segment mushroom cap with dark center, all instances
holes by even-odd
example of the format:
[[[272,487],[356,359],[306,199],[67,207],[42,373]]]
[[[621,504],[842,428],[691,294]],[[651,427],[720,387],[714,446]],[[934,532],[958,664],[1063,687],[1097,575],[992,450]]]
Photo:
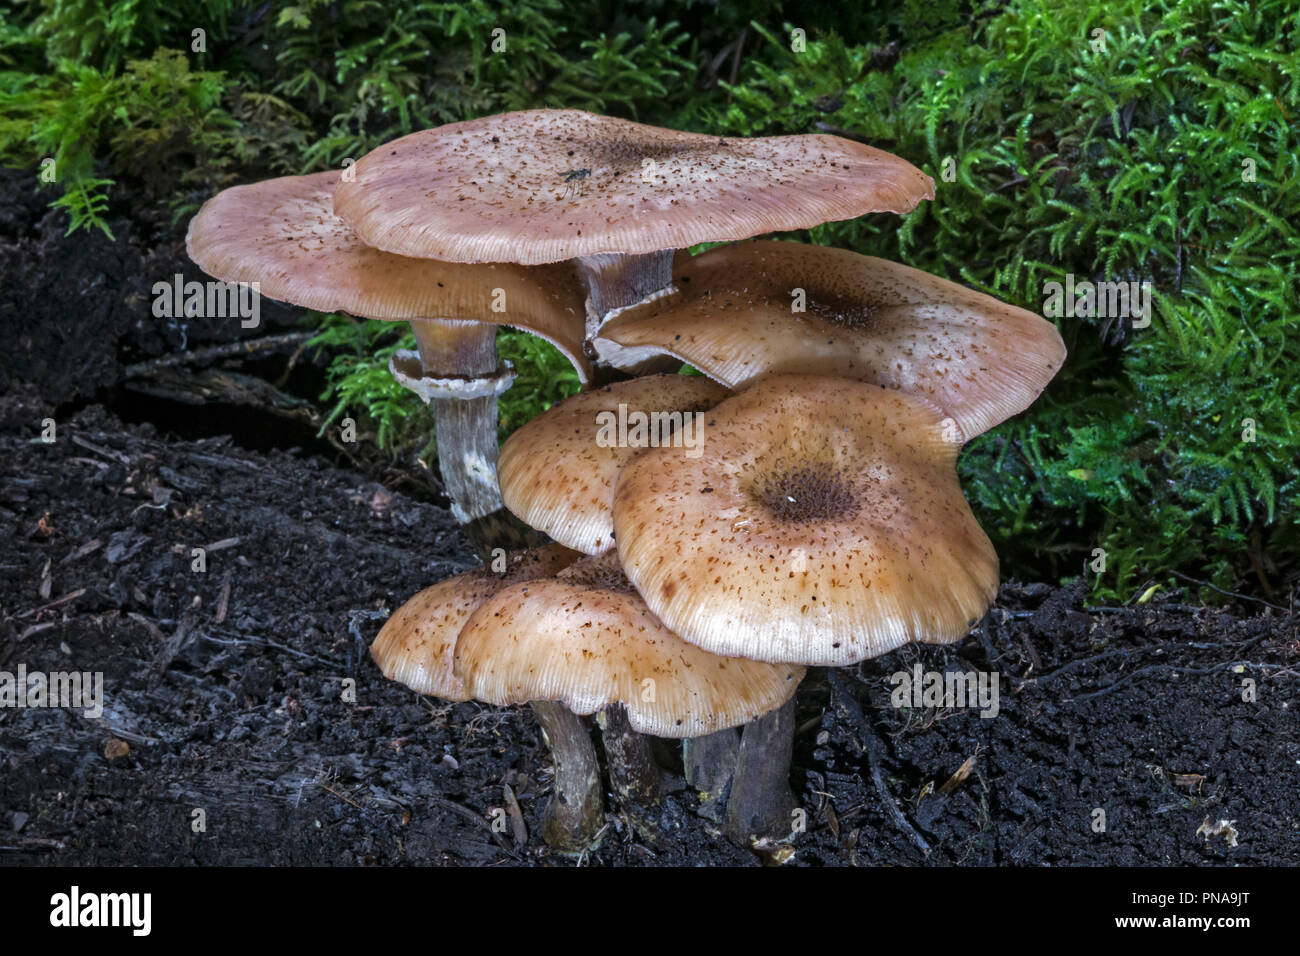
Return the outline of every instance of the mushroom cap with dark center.
[[[709,415],[703,456],[692,461],[673,449],[649,450],[622,470],[615,490],[614,521],[618,551],[627,574],[654,613],[687,640],[717,654],[816,665],[846,665],[887,652],[909,641],[947,642],[959,639],[985,612],[998,586],[998,558],[962,495],[954,467],[961,440],[956,426],[926,399],[844,379],[789,375],[768,377],[717,406]]]
[[[413,133],[373,150],[356,163],[354,181],[341,183],[335,193],[335,209],[368,244],[398,254],[466,262],[544,263],[603,253],[650,253],[710,241],[740,239],[767,232],[794,230],[874,212],[908,213],[922,198],[933,198],[933,180],[906,161],[871,147],[825,134],[738,139],[675,131],[574,110],[535,110],[502,114]]]
[[[786,703],[805,673],[803,667],[716,656],[682,640],[654,617],[618,567],[617,556],[612,553],[580,560],[554,577],[528,582],[501,591],[478,608],[463,628],[456,649],[455,671],[472,697],[499,706],[542,700],[560,701],[577,714],[589,714],[614,703],[623,703],[633,730],[671,739],[695,737],[748,722]]]
[[[550,341],[566,355],[585,382],[591,369],[581,347],[585,333],[585,291],[572,264],[526,267],[508,263],[471,265],[393,255],[365,245],[333,211],[331,198],[342,174],[326,172],[302,176],[290,176],[229,188],[207,201],[188,226],[188,255],[207,273],[226,282],[260,283],[260,291],[273,299],[324,312],[339,311],[367,318],[392,321],[461,320],[516,327]]]
[[[1035,400],[1065,361],[1065,346],[1054,324],[1037,315],[916,269],[842,249],[774,241],[758,241],[713,249],[693,258],[680,254],[675,265],[676,291],[653,302],[626,310],[603,327],[599,336],[625,348],[659,348],[736,390],[764,374],[799,373],[840,376],[922,395],[951,414],[969,439],[1023,410]],[[794,289],[803,291],[805,311],[794,312]]]
[[[371,647],[371,656],[385,676],[404,684],[417,692],[453,701],[463,701],[471,698],[453,672],[453,658],[457,637],[472,612],[492,595],[514,584],[554,574],[578,558],[577,553],[553,544],[507,555],[505,571],[496,573],[489,564],[454,576],[419,592],[394,613],[383,626]]]
[[[619,470],[654,442],[693,441],[702,433],[697,420],[685,417],[712,408],[729,394],[725,388],[700,376],[656,375],[621,382],[571,396],[515,431],[503,445],[497,466],[504,504],[526,523],[568,547],[593,555],[613,546],[612,508],[614,485]],[[618,433],[620,405],[624,410],[625,436]],[[646,428],[636,432],[635,423],[644,420]]]

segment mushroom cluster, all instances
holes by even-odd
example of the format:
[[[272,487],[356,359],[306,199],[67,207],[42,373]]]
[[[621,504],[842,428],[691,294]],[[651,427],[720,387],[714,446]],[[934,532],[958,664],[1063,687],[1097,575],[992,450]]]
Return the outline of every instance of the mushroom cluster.
[[[789,835],[795,801],[788,783],[795,689],[808,666],[846,666],[914,642],[956,642],[984,615],[998,587],[998,557],[964,500],[955,467],[962,444],[1033,403],[1066,355],[1057,329],[1043,318],[921,271],[848,251],[752,237],[880,212],[904,214],[935,194],[933,180],[901,158],[828,134],[738,139],[679,132],[573,111],[538,110],[494,116],[414,133],[365,155],[346,176],[320,174],[234,188],[208,202],[190,228],[190,254],[218,277],[262,282],[268,294],[309,306],[413,322],[420,362],[402,374],[448,411],[438,418],[440,466],[466,523],[505,511],[554,542],[439,583],[415,596],[386,623],[371,651],[384,673],[422,693],[496,705],[531,704],[557,765],[542,834],[551,845],[577,853],[596,842],[604,826],[604,786],[584,715],[598,715],[614,795],[634,827],[653,840],[666,781],[645,735],[684,739],[684,773],[705,812],[741,844]],[[577,367],[584,389],[518,430],[499,451],[484,433],[503,377],[490,350],[491,323],[509,323],[554,341]],[[685,249],[704,242],[729,242],[692,257]],[[704,376],[672,374],[686,362]]]

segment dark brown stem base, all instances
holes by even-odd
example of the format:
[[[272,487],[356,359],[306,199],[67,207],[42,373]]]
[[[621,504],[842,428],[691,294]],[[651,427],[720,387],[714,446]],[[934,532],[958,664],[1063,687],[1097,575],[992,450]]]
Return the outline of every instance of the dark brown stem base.
[[[743,733],[736,770],[727,804],[726,831],[729,838],[740,846],[749,847],[758,839],[778,839],[788,836],[794,828],[794,811],[798,805],[789,784],[793,742],[795,705],[793,696],[786,704],[745,726]]]
[[[700,802],[699,812],[703,817],[719,823],[725,818],[727,794],[735,773],[740,747],[740,735],[733,727],[703,737],[683,740],[683,758],[686,782],[698,795]]]
[[[534,701],[530,705],[544,733],[551,752],[555,770],[552,796],[543,812],[541,832],[546,843],[558,851],[575,855],[594,847],[604,825],[604,809],[600,771],[596,752],[584,722],[560,702]]]
[[[612,788],[616,799],[636,831],[645,839],[652,842],[657,840],[660,831],[653,818],[664,793],[663,775],[653,756],[649,738],[631,728],[624,705],[614,704],[603,709],[596,717],[601,728]]]

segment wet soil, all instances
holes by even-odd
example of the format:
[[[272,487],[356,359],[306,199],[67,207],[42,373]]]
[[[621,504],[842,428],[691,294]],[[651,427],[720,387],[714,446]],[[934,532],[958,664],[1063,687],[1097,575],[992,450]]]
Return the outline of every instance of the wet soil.
[[[102,671],[105,713],[97,720],[66,709],[0,708],[0,861],[7,863],[561,863],[531,836],[523,846],[490,826],[494,809],[508,807],[504,784],[516,794],[528,832],[535,834],[550,769],[530,712],[423,699],[380,676],[364,651],[386,614],[419,588],[476,562],[446,511],[316,457],[247,451],[223,439],[179,440],[92,406],[59,423],[54,444],[45,444],[33,424],[0,432],[0,672]],[[808,818],[793,861],[811,864],[1300,863],[1300,725],[1300,642],[1290,617],[1168,604],[1086,610],[1078,591],[1009,584],[976,634],[952,648],[909,648],[838,674],[843,693],[834,697],[825,671],[812,672],[799,694],[794,784]],[[748,863],[761,858],[728,845],[681,791],[670,798],[669,825],[658,846],[636,839],[617,815],[593,863]],[[999,676],[999,713],[892,702],[892,675],[920,664],[925,671],[985,671]],[[890,818],[872,776],[874,747],[883,784],[912,833]],[[1237,842],[1196,834],[1206,820],[1233,820]],[[6,419],[37,418],[8,407]]]
[[[63,225],[5,182],[0,193],[15,197],[0,221],[0,307],[19,344],[0,369],[0,673],[102,672],[105,709],[98,718],[68,709],[0,706],[0,864],[372,864],[573,865],[541,844],[536,832],[550,780],[550,765],[530,711],[425,699],[381,677],[365,652],[386,614],[422,587],[477,562],[420,466],[314,442],[311,422],[228,405],[149,394],[124,386],[132,363],[244,334],[215,326],[166,328],[135,296],[175,270],[193,274],[174,229],[122,220],[116,245],[96,236],[61,237]],[[1169,591],[1144,606],[1089,608],[1080,590],[1010,582],[973,634],[952,648],[912,647],[837,673],[813,669],[798,694],[793,784],[806,820],[787,865],[1300,864],[1300,641],[1292,614],[1246,601],[1220,608],[1185,604]],[[596,865],[761,865],[787,856],[779,846],[760,853],[733,847],[683,790],[668,795],[658,842],[644,841],[611,806],[604,842],[582,861]],[[981,671],[999,678],[997,716],[922,700],[892,701],[895,674]],[[251,379],[266,370],[244,361],[181,369]],[[658,753],[668,763],[681,757],[667,744]]]

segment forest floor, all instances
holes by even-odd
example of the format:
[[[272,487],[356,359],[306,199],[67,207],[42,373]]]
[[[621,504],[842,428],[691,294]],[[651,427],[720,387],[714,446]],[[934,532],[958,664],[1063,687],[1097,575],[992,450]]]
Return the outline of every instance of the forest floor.
[[[9,174],[0,173],[0,306],[12,345],[0,372],[0,673],[100,672],[104,711],[0,706],[0,864],[379,864],[571,865],[536,837],[549,782],[549,761],[530,711],[425,699],[382,677],[365,652],[386,614],[424,586],[477,562],[420,466],[317,439],[311,362],[291,372],[292,340],[279,350],[201,360],[194,349],[229,347],[232,330],[153,318],[147,290],[177,272],[198,278],[170,224],[115,221],[118,243],[88,233],[70,237]],[[833,675],[814,668],[800,689],[792,784],[808,819],[787,865],[1300,864],[1300,646],[1293,614],[1245,600],[1223,608],[1184,604],[1167,591],[1145,605],[1091,608],[1082,590],[1010,581],[973,635],[951,647],[910,647]],[[659,841],[642,841],[610,804],[605,840],[583,861],[595,865],[758,865],[772,858],[731,846],[685,790],[668,795]],[[971,708],[891,705],[892,676],[920,665],[925,672],[975,671],[999,678],[996,716]],[[267,326],[245,336],[290,335],[293,312],[266,310]],[[515,796],[525,839],[490,823]],[[205,569],[195,570],[193,548],[204,548]],[[680,750],[665,745],[659,755],[671,765]]]

